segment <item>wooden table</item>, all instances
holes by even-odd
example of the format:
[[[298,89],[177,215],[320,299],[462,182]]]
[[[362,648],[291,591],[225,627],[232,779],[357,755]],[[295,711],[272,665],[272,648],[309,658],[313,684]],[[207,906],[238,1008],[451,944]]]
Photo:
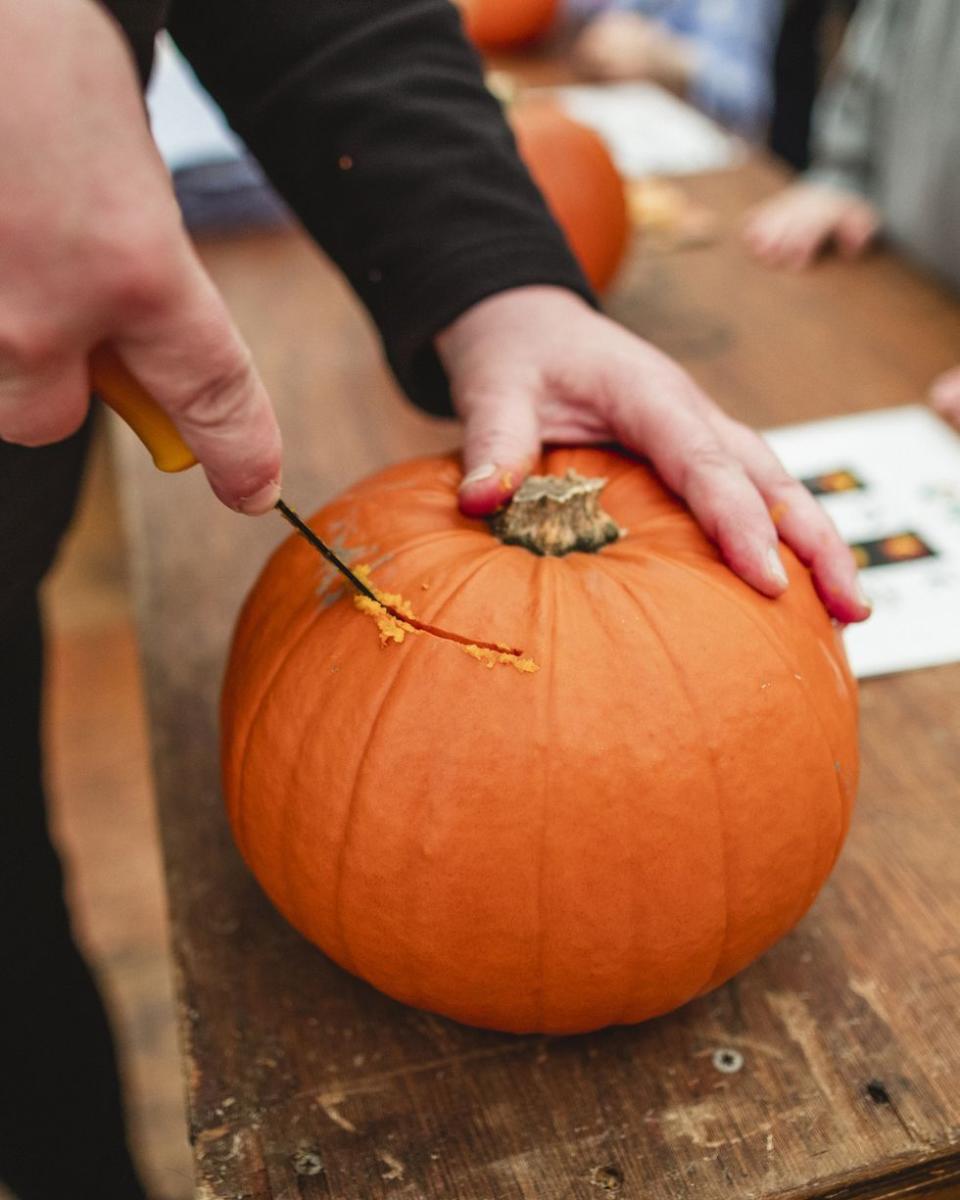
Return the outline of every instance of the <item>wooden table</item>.
[[[287,534],[279,518],[248,521],[225,512],[208,494],[198,471],[175,479],[154,474],[139,446],[122,436],[120,450],[150,707],[199,1195],[217,1200],[334,1197],[338,1200],[590,1200],[606,1192],[628,1200],[915,1196],[960,1182],[960,666],[922,671],[863,686],[864,783],[843,861],[812,912],[791,936],[730,984],[663,1020],[564,1040],[482,1033],[402,1007],[340,971],[284,924],[265,901],[234,850],[221,809],[217,760],[217,692],[232,618],[269,548]],[[725,234],[715,246],[670,254],[636,254],[610,302],[611,312],[679,358],[725,407],[761,426],[919,400],[932,375],[960,358],[960,306],[885,255],[856,266],[827,264],[804,276],[771,275],[745,259],[735,236],[740,211],[777,184],[771,169],[757,165],[691,182],[687,190],[717,211]],[[457,432],[404,406],[379,363],[367,321],[329,267],[295,234],[208,245],[203,255],[234,310],[279,405],[287,443],[286,495],[304,508],[322,503],[353,479],[386,463],[456,444]]]

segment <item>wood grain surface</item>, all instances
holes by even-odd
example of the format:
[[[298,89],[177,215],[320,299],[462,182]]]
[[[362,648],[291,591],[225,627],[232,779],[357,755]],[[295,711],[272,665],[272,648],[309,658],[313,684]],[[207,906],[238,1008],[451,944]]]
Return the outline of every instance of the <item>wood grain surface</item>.
[[[853,829],[837,871],[808,918],[766,957],[722,989],[659,1021],[565,1040],[480,1033],[396,1004],[334,967],[274,914],[232,847],[218,787],[217,695],[232,619],[269,549],[287,534],[280,518],[243,519],[220,508],[197,472],[173,478],[157,476],[140,447],[121,430],[118,441],[147,680],[200,1197],[222,1200],[332,1197],[341,1200],[593,1200],[606,1192],[626,1200],[918,1196],[960,1181],[960,667],[930,670],[869,682],[862,690],[863,781]],[[754,165],[683,184],[718,215],[721,234],[715,245],[669,254],[636,252],[608,304],[612,313],[680,359],[728,410],[761,426],[916,401],[933,375],[960,358],[960,305],[884,253],[855,266],[829,262],[804,275],[772,275],[747,260],[736,239],[742,210],[779,182],[769,167]],[[360,476],[393,460],[457,445],[456,428],[421,416],[400,401],[381,363],[368,322],[333,271],[296,233],[206,245],[203,256],[247,336],[279,408],[287,446],[287,500],[308,511]]]

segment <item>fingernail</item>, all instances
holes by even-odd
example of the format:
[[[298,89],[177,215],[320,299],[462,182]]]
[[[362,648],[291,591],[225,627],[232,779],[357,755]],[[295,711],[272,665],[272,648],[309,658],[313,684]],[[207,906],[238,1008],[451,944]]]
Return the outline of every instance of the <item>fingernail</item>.
[[[490,478],[495,474],[497,469],[496,464],[489,463],[476,467],[464,476],[460,484],[460,489],[466,488]]]
[[[858,580],[856,587],[856,597],[861,606],[872,612],[874,607],[872,601],[866,593],[862,585]]]
[[[766,557],[769,577],[784,588],[788,586],[789,582],[788,576],[778,552],[775,547],[771,547],[767,552]]]
[[[237,510],[246,515],[261,515],[274,507],[280,496],[280,482],[278,478],[266,484],[251,495],[240,499],[237,504]]]

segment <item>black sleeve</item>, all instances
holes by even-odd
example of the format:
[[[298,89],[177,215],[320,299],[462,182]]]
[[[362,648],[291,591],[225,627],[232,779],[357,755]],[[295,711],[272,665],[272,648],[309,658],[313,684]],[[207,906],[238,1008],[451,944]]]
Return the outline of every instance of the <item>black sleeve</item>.
[[[156,36],[165,25],[167,0],[100,0],[101,5],[114,17],[129,41],[142,86],[146,86],[153,65],[154,44]]]
[[[484,88],[481,63],[462,33],[459,17],[450,0],[177,0],[170,13],[169,30],[236,129],[313,236],[338,264],[377,322],[391,366],[408,395],[428,411],[450,412],[446,381],[432,347],[433,336],[476,301],[510,287],[537,283],[565,286],[592,300],[589,288],[542,199],[519,160],[500,107]]]

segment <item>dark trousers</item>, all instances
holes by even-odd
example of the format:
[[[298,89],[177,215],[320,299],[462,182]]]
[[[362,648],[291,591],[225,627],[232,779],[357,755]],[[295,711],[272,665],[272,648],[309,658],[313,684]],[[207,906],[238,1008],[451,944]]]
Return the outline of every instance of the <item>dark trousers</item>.
[[[772,151],[797,170],[804,170],[809,166],[811,154],[810,138],[813,107],[822,76],[821,47],[823,24],[832,0],[788,0],[774,63],[774,105],[769,132],[769,144]]]
[[[40,736],[43,646],[37,589],[72,514],[89,436],[89,428],[58,446],[34,450],[0,444],[0,802],[0,1059],[0,1178],[22,1200],[140,1200],[144,1195],[127,1149],[115,1055],[106,1015],[93,979],[74,942],[64,901],[62,871],[47,831]]]
[[[797,170],[802,171],[810,165],[813,148],[811,144],[812,120],[815,101],[823,81],[825,65],[823,58],[824,26],[828,16],[834,12],[844,19],[850,19],[858,0],[786,0],[774,65],[774,104],[768,136],[768,143],[773,152]]]

